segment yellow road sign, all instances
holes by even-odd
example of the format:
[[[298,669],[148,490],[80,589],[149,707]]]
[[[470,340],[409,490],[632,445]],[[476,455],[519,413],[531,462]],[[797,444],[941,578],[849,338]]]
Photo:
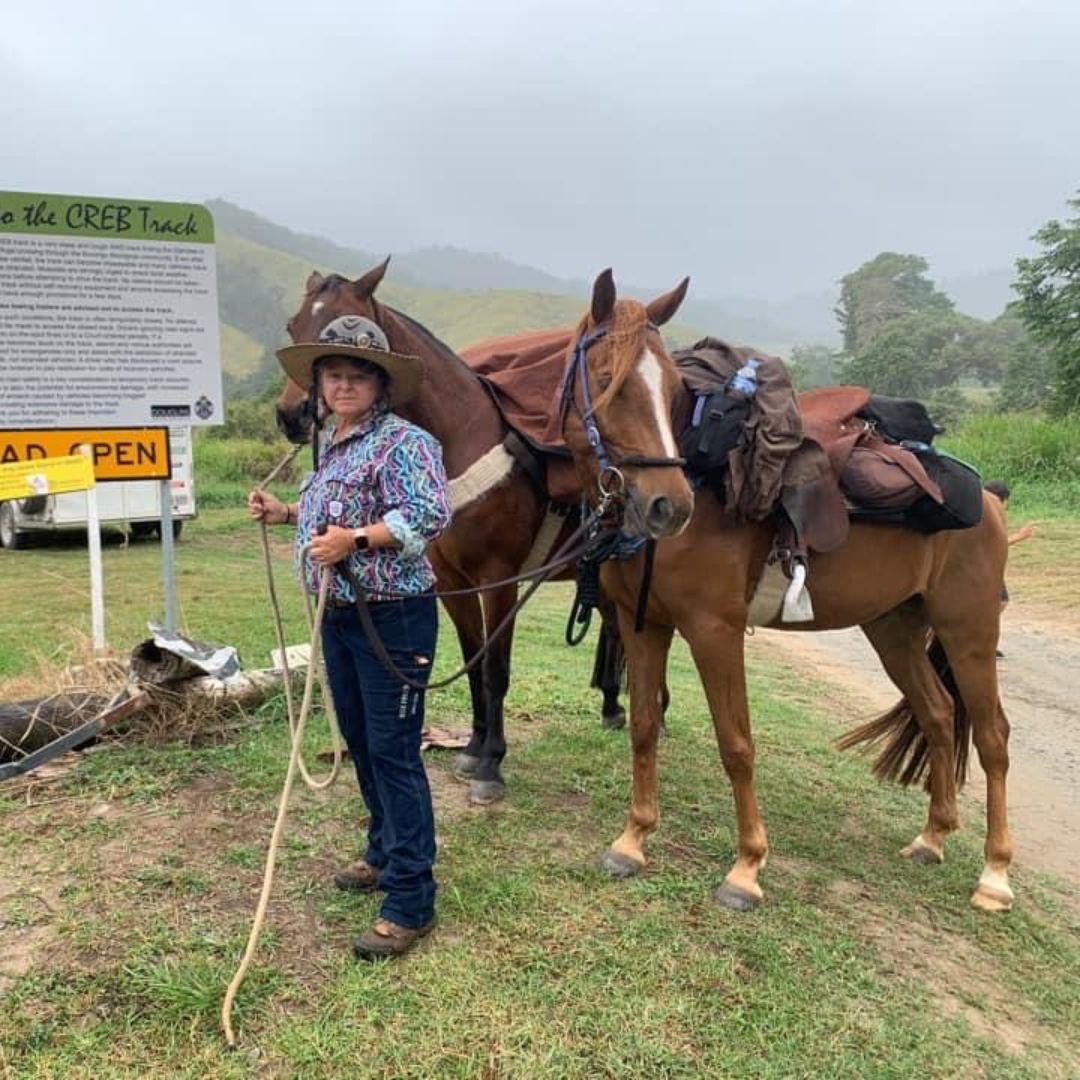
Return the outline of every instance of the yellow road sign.
[[[87,490],[95,486],[94,468],[90,457],[80,454],[67,456],[0,464],[0,501],[76,491]]]
[[[153,479],[170,479],[171,473],[167,428],[108,428],[104,429],[43,430],[0,430],[0,464],[48,459],[74,454],[79,445],[89,445],[93,450],[94,472],[98,481]]]

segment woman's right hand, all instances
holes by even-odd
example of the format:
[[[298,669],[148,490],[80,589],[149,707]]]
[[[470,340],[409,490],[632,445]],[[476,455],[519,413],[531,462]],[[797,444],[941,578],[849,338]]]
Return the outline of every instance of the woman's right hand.
[[[287,505],[273,495],[261,489],[255,488],[248,495],[248,507],[250,515],[254,520],[262,521],[268,524],[283,524],[287,522],[289,517],[289,510]]]

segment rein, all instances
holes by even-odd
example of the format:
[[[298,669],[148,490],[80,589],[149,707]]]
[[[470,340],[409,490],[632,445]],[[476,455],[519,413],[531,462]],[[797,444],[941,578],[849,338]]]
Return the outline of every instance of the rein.
[[[424,682],[414,679],[402,672],[388,652],[373,621],[368,602],[348,562],[339,563],[336,568],[349,582],[355,598],[355,608],[368,642],[385,669],[398,681],[414,689],[423,691],[444,688],[470,672],[478,665],[496,641],[509,629],[517,615],[541,585],[550,580],[556,572],[580,559],[592,542],[592,530],[608,507],[606,503],[587,518],[564,543],[554,557],[541,567],[503,580],[467,589],[438,592],[426,594],[437,598],[477,594],[532,579],[529,587],[494,630],[486,636],[483,646],[454,673],[435,682]],[[394,594],[391,599],[413,599],[419,594]]]

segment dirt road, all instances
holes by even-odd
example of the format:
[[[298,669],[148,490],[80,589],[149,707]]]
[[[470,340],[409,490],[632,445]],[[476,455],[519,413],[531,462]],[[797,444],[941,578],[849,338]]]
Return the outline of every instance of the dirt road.
[[[1010,825],[1018,863],[1059,875],[1080,887],[1080,637],[1045,621],[1014,601],[1004,617],[999,673],[1002,701],[1011,726],[1009,788]],[[866,714],[894,703],[898,695],[861,632],[855,629],[813,634],[758,630],[748,644],[751,656],[756,649],[776,660],[786,660],[805,673],[843,689],[852,715]],[[981,829],[985,780],[976,762],[961,804],[965,827]]]

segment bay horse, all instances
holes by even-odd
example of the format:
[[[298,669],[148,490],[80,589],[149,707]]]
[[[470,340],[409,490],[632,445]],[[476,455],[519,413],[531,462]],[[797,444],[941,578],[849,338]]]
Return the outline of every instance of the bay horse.
[[[744,642],[750,602],[769,555],[776,527],[774,523],[739,524],[707,487],[693,492],[681,470],[636,466],[633,457],[674,451],[671,417],[680,407],[681,383],[644,306],[634,300],[618,298],[610,270],[596,278],[590,309],[577,328],[577,342],[568,355],[564,433],[587,491],[596,493],[601,476],[601,451],[622,478],[630,507],[665,496],[675,509],[667,526],[654,528],[637,513],[627,513],[624,528],[657,540],[644,624],[635,632],[635,611],[642,585],[644,554],[602,565],[603,590],[614,600],[629,669],[632,799],[624,829],[603,856],[602,866],[614,876],[631,876],[646,866],[645,841],[658,822],[657,747],[667,657],[675,629],[687,641],[707,698],[723,764],[733,788],[738,831],[736,859],[714,898],[734,910],[752,910],[764,897],[758,878],[769,848],[754,785],[755,752],[750,726],[744,667]],[[877,772],[907,780],[928,767],[929,812],[926,826],[901,854],[919,862],[941,862],[946,834],[958,827],[956,788],[963,775],[972,733],[987,780],[986,863],[971,902],[988,911],[1009,910],[1014,898],[1007,879],[1012,850],[1005,818],[1008,724],[999,699],[995,654],[1007,544],[1004,520],[996,500],[984,497],[983,521],[973,528],[925,535],[901,527],[852,523],[847,543],[830,554],[811,555],[807,580],[815,614],[811,623],[767,624],[777,629],[820,630],[861,626],[908,705],[855,732],[855,739],[889,738]],[[939,651],[937,671],[926,643],[932,629]],[[595,423],[591,441],[583,416]]]
[[[451,524],[428,549],[440,591],[487,585],[517,575],[525,565],[547,515],[548,498],[520,461],[505,448],[509,429],[486,386],[454,351],[413,318],[374,299],[390,259],[355,280],[314,272],[308,279],[301,305],[285,327],[293,342],[315,341],[326,324],[343,314],[359,314],[376,322],[386,333],[392,350],[420,357],[425,375],[419,395],[400,410],[403,416],[429,431],[441,442],[455,512]],[[470,800],[481,805],[496,801],[506,794],[500,766],[505,755],[504,700],[509,684],[513,623],[468,675],[473,718],[470,741],[455,763],[459,774],[470,779]],[[483,592],[483,596],[449,597],[443,601],[457,632],[462,654],[467,663],[484,645],[485,633],[501,623],[517,600],[517,586],[511,585]],[[307,393],[289,379],[276,404],[278,425],[293,443],[310,442],[312,417]],[[606,727],[622,727],[618,665],[598,660],[593,678],[604,694],[603,719]],[[662,325],[678,307],[689,281],[650,306],[654,323]],[[569,521],[548,548],[553,553],[572,531]],[[597,651],[609,650],[613,635],[603,635]],[[662,504],[653,508],[654,519],[663,513]]]

